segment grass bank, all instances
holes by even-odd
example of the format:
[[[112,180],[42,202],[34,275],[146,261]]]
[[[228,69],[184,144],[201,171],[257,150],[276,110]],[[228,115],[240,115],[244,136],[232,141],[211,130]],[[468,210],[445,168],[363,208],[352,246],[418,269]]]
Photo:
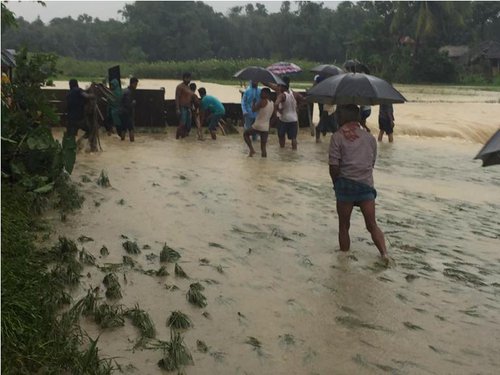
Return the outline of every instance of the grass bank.
[[[42,235],[45,229],[40,218],[34,214],[33,207],[37,206],[33,194],[18,186],[13,186],[7,181],[2,181],[1,257],[2,309],[1,332],[2,345],[1,352],[2,374],[60,374],[64,373],[79,374],[111,374],[111,362],[99,358],[95,339],[91,340],[80,330],[78,322],[81,315],[73,308],[68,308],[71,298],[67,291],[70,284],[80,279],[80,264],[73,253],[55,261],[50,250],[39,249],[36,245],[37,237]]]

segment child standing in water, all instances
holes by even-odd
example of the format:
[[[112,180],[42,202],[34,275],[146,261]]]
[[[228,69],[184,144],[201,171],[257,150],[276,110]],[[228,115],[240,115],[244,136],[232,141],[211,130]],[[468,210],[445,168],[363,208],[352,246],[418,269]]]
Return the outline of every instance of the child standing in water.
[[[379,111],[379,119],[378,117],[379,125],[379,130],[378,141],[382,143],[383,136],[385,132],[388,136],[389,142],[392,143],[393,141],[394,116],[393,109],[393,104],[381,104]]]

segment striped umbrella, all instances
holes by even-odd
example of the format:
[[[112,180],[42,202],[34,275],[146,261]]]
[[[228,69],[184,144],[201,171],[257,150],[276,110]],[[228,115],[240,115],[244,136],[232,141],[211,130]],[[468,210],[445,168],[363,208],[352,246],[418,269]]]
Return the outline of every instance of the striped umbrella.
[[[288,62],[277,62],[267,67],[268,70],[275,74],[280,75],[291,75],[300,73],[302,70],[298,65]]]

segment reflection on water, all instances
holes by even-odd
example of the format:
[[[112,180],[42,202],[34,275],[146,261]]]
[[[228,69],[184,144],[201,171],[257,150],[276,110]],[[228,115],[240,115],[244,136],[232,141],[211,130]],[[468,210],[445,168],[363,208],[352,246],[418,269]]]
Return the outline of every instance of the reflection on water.
[[[396,374],[495,373],[500,365],[499,327],[500,259],[500,168],[480,168],[480,162],[471,160],[481,145],[458,140],[398,137],[393,145],[381,144],[375,174],[378,220],[397,266],[387,269],[381,266],[376,249],[364,227],[360,211],[354,211],[351,233],[352,251],[347,254],[337,252],[337,221],[327,162],[327,138],[317,145],[307,132],[300,133],[299,151],[279,150],[275,137],[270,138],[267,159],[246,157],[246,147],[239,136],[222,137],[216,142],[176,141],[169,135],[139,135],[135,145],[103,136],[103,153],[97,155],[79,154],[74,177],[79,182],[85,174],[92,182],[81,183],[86,199],[82,212],[68,219],[57,234],[76,238],[83,234],[96,240],[84,245],[101,263],[120,263],[124,254],[121,234],[151,248],[131,257],[142,269],[159,269],[158,257],[164,243],[181,253],[180,265],[191,279],[175,278],[172,265],[168,265],[169,276],[161,278],[131,269],[120,270],[123,298],[120,302],[132,308],[137,302],[154,320],[159,338],[167,341],[170,337],[165,321],[172,310],[181,310],[190,316],[195,327],[185,333],[185,341],[194,355],[195,366],[187,368],[187,374],[366,374],[387,372]],[[99,340],[102,354],[116,358],[123,365],[133,364],[139,374],[161,374],[156,364],[162,353],[150,350],[131,350],[139,334],[134,327],[128,326],[103,332]],[[204,285],[208,304],[203,310],[190,305],[184,297],[189,285],[197,280]],[[105,274],[89,267],[90,277],[83,282],[82,295],[87,287],[100,285]],[[94,183],[102,168],[107,171],[113,188],[105,190]],[[84,326],[93,338],[100,334],[93,324],[86,321]],[[204,340],[209,351],[197,351],[196,340]],[[105,257],[98,252],[104,244],[110,253]]]

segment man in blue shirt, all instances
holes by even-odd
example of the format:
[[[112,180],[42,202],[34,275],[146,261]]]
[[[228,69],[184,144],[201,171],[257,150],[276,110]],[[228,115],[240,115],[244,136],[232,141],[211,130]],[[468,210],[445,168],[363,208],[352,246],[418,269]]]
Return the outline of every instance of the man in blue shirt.
[[[214,96],[206,95],[206,89],[203,87],[197,90],[201,98],[200,107],[200,121],[202,125],[207,122],[210,133],[213,140],[216,140],[216,133],[219,122],[225,114],[225,109],[222,103]]]
[[[252,125],[255,121],[257,113],[252,110],[252,105],[259,101],[260,99],[261,90],[258,86],[258,82],[252,81],[243,94],[241,104],[244,122],[244,129],[246,130],[250,129]],[[253,134],[252,138],[255,142],[257,136]]]

